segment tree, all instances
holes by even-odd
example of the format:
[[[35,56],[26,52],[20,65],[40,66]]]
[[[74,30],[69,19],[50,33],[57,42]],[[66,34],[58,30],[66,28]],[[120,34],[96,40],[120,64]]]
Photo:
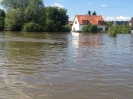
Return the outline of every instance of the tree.
[[[7,12],[5,20],[5,29],[9,31],[20,31],[23,23],[22,21],[21,14],[19,11],[20,10],[7,10]]]
[[[91,14],[93,15],[97,15],[95,11]]]
[[[89,15],[91,15],[91,11],[89,9],[88,14]]]
[[[0,9],[0,17],[5,17],[6,15],[5,16],[5,11],[2,9]]]
[[[0,31],[3,31],[5,23],[5,11],[2,9],[0,9]]]
[[[42,22],[45,23],[44,21],[45,19],[45,12],[44,5],[42,0],[30,0],[29,5],[28,3],[29,6],[25,8],[24,15],[25,13],[25,18],[26,22],[31,22],[32,21],[39,24],[39,23],[42,24]]]
[[[33,32],[36,31],[49,31],[53,32],[60,31],[69,30],[69,27],[65,25],[68,23],[68,18],[69,18],[67,14],[67,9],[55,7],[45,7],[43,3],[43,0],[1,0],[1,4],[6,8],[6,14],[5,25],[5,29],[11,31],[19,31],[21,30]]]
[[[46,20],[45,31],[48,31],[53,32],[62,31],[63,26],[65,26],[68,22],[68,18],[69,18],[67,14],[67,10],[63,8],[53,7],[46,7]]]
[[[24,25],[27,23],[34,22],[32,23],[36,23],[41,26],[44,27],[45,21],[45,11],[44,7],[45,9],[43,2],[43,0],[2,0],[1,3],[5,8],[6,6],[7,12],[6,23],[5,22],[7,30],[22,30]],[[20,27],[19,28],[19,29],[16,28]],[[35,26],[37,26],[36,24]]]

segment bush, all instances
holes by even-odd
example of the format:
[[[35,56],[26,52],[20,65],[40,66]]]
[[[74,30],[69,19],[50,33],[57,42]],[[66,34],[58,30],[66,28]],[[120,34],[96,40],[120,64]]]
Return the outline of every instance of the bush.
[[[126,34],[131,32],[131,26],[125,25],[114,25],[116,26],[111,26],[108,32],[110,36],[116,36],[118,34]]]
[[[42,26],[41,26],[38,24],[34,22],[28,22],[30,23],[26,23],[23,27],[23,31],[28,32],[42,32],[43,30]]]
[[[71,30],[71,26],[67,25],[65,25],[64,27],[63,25],[61,32],[70,32]]]
[[[97,33],[98,31],[98,27],[95,25],[88,24],[88,25],[83,27],[82,31],[84,32],[82,33]]]

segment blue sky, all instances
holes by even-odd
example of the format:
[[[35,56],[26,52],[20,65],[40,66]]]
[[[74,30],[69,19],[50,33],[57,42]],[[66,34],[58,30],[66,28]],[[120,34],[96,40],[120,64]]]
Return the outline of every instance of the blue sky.
[[[73,19],[76,14],[87,14],[88,10],[92,11],[90,12],[96,11],[97,15],[101,15],[103,16],[105,20],[130,20],[133,15],[133,0],[43,0],[46,7],[47,6],[56,6],[61,7],[67,9],[69,17],[70,17],[70,20],[74,20]]]
[[[44,5],[47,6],[55,6],[67,9],[68,13],[67,14],[69,15],[69,19],[72,21],[73,20],[75,15],[78,14],[87,14],[88,10],[92,11],[90,12],[96,11],[97,15],[102,15],[105,20],[130,20],[133,15],[133,0],[42,0],[44,1]],[[1,6],[0,6],[1,9],[3,7]]]

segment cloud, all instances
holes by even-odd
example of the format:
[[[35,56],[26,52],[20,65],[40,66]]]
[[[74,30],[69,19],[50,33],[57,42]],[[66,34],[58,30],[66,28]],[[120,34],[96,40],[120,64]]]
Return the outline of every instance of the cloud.
[[[91,5],[93,4],[90,2],[86,4]]]
[[[104,20],[107,21],[127,21],[131,20],[131,17],[118,16],[116,17],[104,17]]]
[[[108,6],[106,4],[102,4],[101,6],[102,8],[106,8]]]
[[[62,8],[64,8],[64,6],[58,3],[55,3],[52,5],[51,6]]]

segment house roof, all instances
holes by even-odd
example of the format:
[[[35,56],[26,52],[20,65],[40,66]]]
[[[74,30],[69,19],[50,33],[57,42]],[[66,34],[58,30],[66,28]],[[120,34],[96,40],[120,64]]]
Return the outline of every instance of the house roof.
[[[83,20],[88,20],[89,23],[94,25],[98,25],[99,24],[99,20],[100,22],[101,20],[100,25],[105,25],[105,24],[104,20],[102,16],[97,16],[83,15],[76,15],[75,19],[77,17],[79,24],[83,24],[82,21]]]

